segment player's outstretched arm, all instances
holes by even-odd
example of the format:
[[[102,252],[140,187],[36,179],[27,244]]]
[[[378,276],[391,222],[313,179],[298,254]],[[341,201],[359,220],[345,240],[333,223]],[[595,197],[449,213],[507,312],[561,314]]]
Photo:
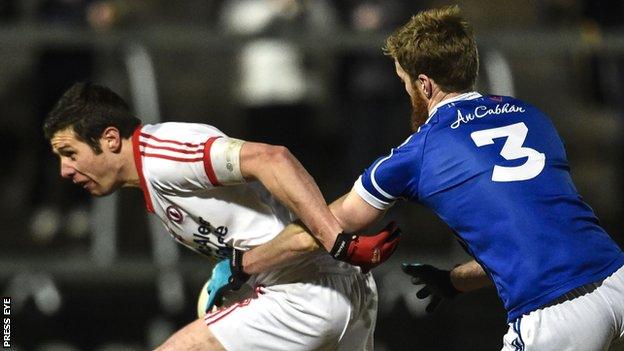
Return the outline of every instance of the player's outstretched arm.
[[[330,209],[346,232],[339,235],[330,253],[334,258],[360,266],[365,270],[371,269],[387,260],[395,250],[400,239],[401,233],[397,226],[393,223],[389,224],[378,233],[371,235],[360,235],[346,234],[357,232],[377,221],[385,214],[385,210],[380,210],[372,206],[368,202],[364,201],[353,188],[350,192],[335,201],[330,205]]]
[[[344,231],[349,233],[358,232],[376,222],[383,217],[386,211],[377,209],[369,204],[360,197],[355,190],[353,190],[332,202],[329,206],[331,213],[333,214]]]
[[[280,234],[270,241],[245,253],[242,260],[244,272],[250,274],[256,274],[271,269],[286,265],[294,259],[305,253],[318,249],[319,245],[303,225],[293,223],[286,227]],[[344,243],[344,248],[339,252],[342,256],[337,258],[361,267],[368,270],[385,261],[394,251],[400,237],[400,232],[396,226],[388,225],[379,232],[372,235],[363,235],[341,234],[347,237],[343,240],[337,240],[337,244]],[[332,203],[330,209],[345,230],[357,232],[368,226],[382,217],[385,212],[373,208],[361,199],[353,190]]]

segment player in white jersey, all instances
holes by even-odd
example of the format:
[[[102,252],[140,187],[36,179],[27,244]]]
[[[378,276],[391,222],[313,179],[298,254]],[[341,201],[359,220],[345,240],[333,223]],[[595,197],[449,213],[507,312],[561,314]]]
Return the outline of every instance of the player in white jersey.
[[[244,251],[267,242],[281,232],[299,231],[300,225],[289,224],[295,217],[281,203],[285,204],[317,237],[326,249],[334,248],[334,238],[342,229],[327,207],[314,181],[294,157],[283,147],[242,141],[228,137],[212,126],[200,124],[168,123],[142,126],[121,98],[107,88],[78,82],[64,94],[46,119],[44,130],[61,162],[61,175],[97,196],[109,194],[123,186],[142,187],[148,211],[157,215],[177,241],[198,252],[213,257],[229,257],[234,249]],[[372,350],[377,303],[376,288],[371,275],[354,266],[335,260],[322,250],[309,250],[318,247],[308,234],[289,236],[288,245],[274,253],[280,263],[290,259],[289,265],[267,270],[250,278],[249,283],[257,289],[251,298],[197,320],[180,330],[161,346],[160,350]],[[393,251],[398,240],[398,233],[386,230],[373,236],[350,235],[350,240],[340,242],[341,258],[363,265],[367,270],[384,261]]]

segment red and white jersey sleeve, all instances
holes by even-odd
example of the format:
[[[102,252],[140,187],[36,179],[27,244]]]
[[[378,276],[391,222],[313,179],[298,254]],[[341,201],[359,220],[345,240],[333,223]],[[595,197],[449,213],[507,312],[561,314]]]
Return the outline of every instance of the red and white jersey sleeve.
[[[184,123],[166,123],[155,125],[145,125],[135,137],[139,153],[148,171],[158,176],[152,182],[164,190],[180,192],[190,192],[200,189],[209,189],[217,186],[235,183],[232,179],[238,177],[242,183],[237,153],[232,161],[230,145],[242,145],[242,141],[229,138],[216,128],[208,125]]]
[[[214,127],[202,124],[168,122],[160,124],[141,126],[133,135],[134,156],[148,211],[158,215],[175,239],[185,245],[203,254],[223,257],[231,247],[244,249],[256,246],[271,239],[293,218],[278,202],[274,200],[265,188],[256,182],[245,184],[240,172],[239,155],[243,141],[229,137]]]

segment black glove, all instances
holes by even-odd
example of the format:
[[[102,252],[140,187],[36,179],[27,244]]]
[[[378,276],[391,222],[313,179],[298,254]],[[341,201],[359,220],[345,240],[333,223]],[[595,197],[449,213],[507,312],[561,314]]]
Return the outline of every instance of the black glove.
[[[427,313],[433,312],[443,299],[449,299],[453,298],[461,292],[452,285],[450,278],[450,271],[446,270],[442,270],[430,265],[417,263],[408,264],[403,262],[402,268],[405,273],[412,276],[412,284],[419,285],[426,285],[415,294],[420,300],[432,295],[431,301],[425,309]]]
[[[243,262],[242,264],[243,259],[244,251],[237,249],[233,249],[230,264],[231,275],[229,279],[229,283],[233,290],[238,290],[250,277],[250,275],[244,272]]]

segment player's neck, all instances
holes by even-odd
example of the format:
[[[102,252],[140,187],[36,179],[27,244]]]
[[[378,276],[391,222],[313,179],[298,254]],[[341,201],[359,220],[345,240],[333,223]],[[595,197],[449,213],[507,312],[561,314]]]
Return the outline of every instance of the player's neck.
[[[140,187],[140,180],[137,168],[135,162],[132,143],[131,139],[123,139],[123,144],[121,154],[121,158],[122,166],[119,175],[122,181],[124,187]]]
[[[463,93],[455,92],[445,92],[440,89],[436,86],[437,87],[434,87],[432,95],[428,102],[428,110],[430,111],[443,101],[449,100],[453,98],[462,94]]]

